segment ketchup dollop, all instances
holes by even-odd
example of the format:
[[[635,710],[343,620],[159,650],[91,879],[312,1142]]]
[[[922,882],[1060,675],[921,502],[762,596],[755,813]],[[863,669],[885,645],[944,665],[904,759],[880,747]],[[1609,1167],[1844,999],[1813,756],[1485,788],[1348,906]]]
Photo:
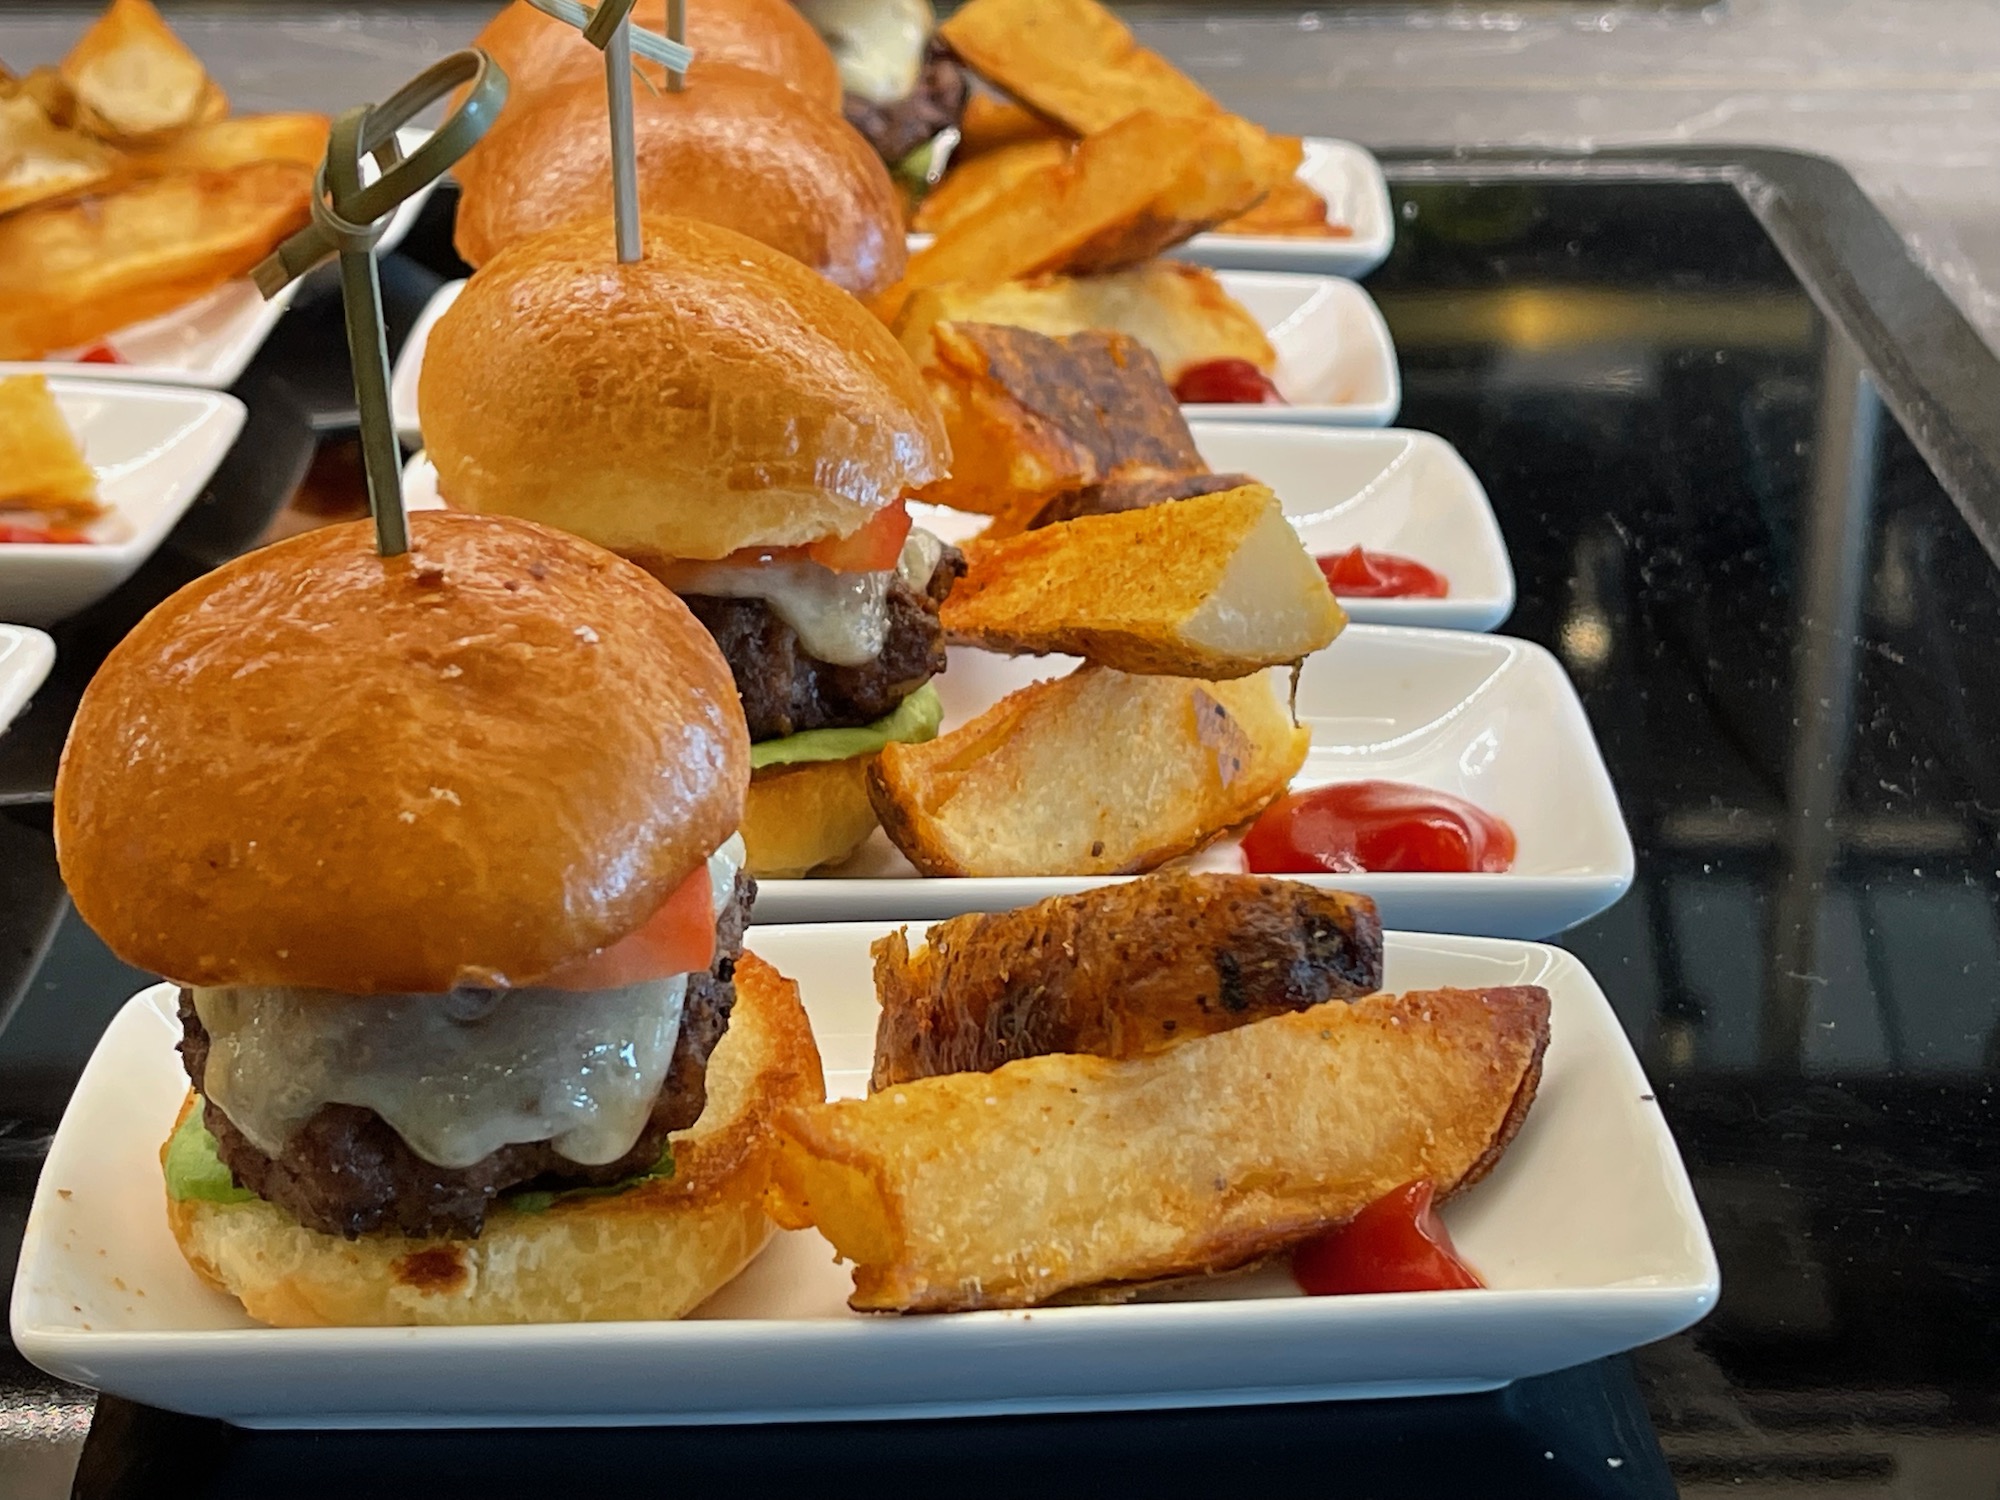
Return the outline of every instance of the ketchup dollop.
[[[37,523],[0,522],[0,543],[65,544],[86,544],[89,539],[83,532],[67,526]]]
[[[1415,597],[1440,598],[1448,596],[1447,578],[1422,563],[1395,554],[1376,552],[1357,546],[1343,553],[1317,558],[1317,562],[1335,596],[1359,598]]]
[[[77,356],[77,363],[120,364],[126,363],[122,357],[106,343],[99,342],[86,349]]]
[[[1472,1289],[1485,1285],[1458,1255],[1433,1208],[1434,1184],[1422,1179],[1398,1187],[1365,1208],[1349,1222],[1300,1244],[1293,1253],[1293,1273],[1301,1289],[1310,1295],[1320,1295]]]
[[[1510,869],[1516,854],[1515,834],[1504,821],[1451,794],[1390,781],[1368,780],[1337,784],[1281,798],[1259,815],[1241,846],[1251,873],[1460,872],[1501,873]]]
[[[1198,363],[1184,368],[1174,386],[1175,399],[1183,403],[1260,404],[1287,405],[1269,378],[1249,360],[1238,358],[1223,358]]]

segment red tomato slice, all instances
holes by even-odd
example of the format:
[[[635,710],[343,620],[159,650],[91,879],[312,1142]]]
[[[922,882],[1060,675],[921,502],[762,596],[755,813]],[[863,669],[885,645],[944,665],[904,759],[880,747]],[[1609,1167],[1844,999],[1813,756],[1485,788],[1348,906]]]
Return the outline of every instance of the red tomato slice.
[[[679,974],[708,970],[715,958],[715,922],[711,881],[705,863],[689,875],[643,927],[618,942],[565,966],[540,982],[546,987],[578,991],[612,989]]]
[[[898,502],[879,511],[858,531],[846,537],[826,539],[809,547],[806,553],[812,560],[833,570],[845,572],[885,572],[896,566],[912,525],[904,503]]]
[[[1323,1295],[1483,1288],[1484,1283],[1458,1256],[1443,1225],[1433,1210],[1434,1187],[1428,1180],[1405,1184],[1369,1205],[1347,1223],[1303,1243],[1294,1251],[1293,1270],[1300,1287],[1310,1295]]]

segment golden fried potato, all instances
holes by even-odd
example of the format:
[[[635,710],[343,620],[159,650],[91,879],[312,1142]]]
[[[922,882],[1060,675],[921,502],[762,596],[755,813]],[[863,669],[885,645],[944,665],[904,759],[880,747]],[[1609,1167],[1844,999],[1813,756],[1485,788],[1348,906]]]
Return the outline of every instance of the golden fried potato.
[[[1550,1022],[1547,992],[1527,986],[1481,990],[1441,990],[1326,1004],[1207,1036],[1134,1061],[1061,1054],[1015,1061],[994,1072],[931,1077],[858,1099],[804,1108],[783,1118],[773,1208],[782,1223],[812,1222],[854,1266],[855,1309],[941,1311],[1033,1305],[1070,1289],[1224,1271],[1265,1257],[1344,1220],[1406,1181],[1430,1179],[1442,1197],[1482,1177],[1515,1135],[1535,1095]]]
[[[1139,342],[1116,333],[1087,332],[1056,339],[1022,329],[978,323],[939,323],[926,329],[927,355],[920,360],[932,399],[944,421],[952,452],[952,473],[917,492],[920,500],[986,514],[1012,515],[1032,512],[1056,494],[1121,478],[1182,474],[1205,468],[1181,411],[1156,362]]]
[[[243,116],[199,125],[177,135],[163,145],[130,153],[130,162],[136,175],[161,175],[173,171],[226,170],[255,162],[278,161],[298,163],[316,171],[324,159],[330,125],[328,117],[308,112]]]
[[[34,509],[70,522],[88,521],[103,512],[97,497],[96,475],[86,461],[43,376],[36,375],[0,377],[0,509]]]
[[[969,68],[1037,113],[1081,135],[1103,130],[1142,109],[1165,115],[1203,115],[1221,111],[1216,101],[1163,57],[1138,45],[1128,28],[1096,0],[973,0],[941,23],[938,32]]]
[[[1278,236],[1310,238],[1352,238],[1352,228],[1329,222],[1329,208],[1324,198],[1302,179],[1295,176],[1276,184],[1263,200],[1247,212],[1216,226],[1216,232],[1237,235]]]
[[[960,163],[956,157],[946,177],[921,203],[910,226],[919,233],[937,234],[977,210],[1033,173],[1068,160],[1074,144],[1066,139],[1041,136],[996,149],[969,162]]]
[[[75,196],[108,182],[120,165],[116,153],[86,135],[57,126],[35,98],[24,92],[0,99],[0,215],[51,199]]]
[[[975,91],[968,99],[960,123],[961,140],[953,156],[954,166],[1002,148],[1037,139],[1065,139],[1068,133],[1015,102]]]
[[[929,325],[943,321],[1000,324],[1058,336],[1094,329],[1113,330],[1139,339],[1152,351],[1171,385],[1192,365],[1223,359],[1244,359],[1268,374],[1276,368],[1277,354],[1257,320],[1223,289],[1213,270],[1176,261],[1154,259],[1125,269],[1091,276],[1046,275],[992,285],[952,283],[924,288],[911,297],[894,325],[905,346],[922,365],[930,357]]]
[[[1116,513],[1083,516],[999,540],[974,539],[964,545],[969,570],[942,605],[941,619],[950,640],[1005,654],[1073,655],[1123,672],[1217,679],[1238,678],[1302,658],[1331,643],[1346,623],[1322,573],[1268,487],[1255,485]]]
[[[152,144],[188,126],[224,117],[228,100],[207,74],[200,61],[173,32],[149,0],[114,0],[60,64],[60,77],[75,91],[81,125],[93,135],[120,144]]]
[[[103,336],[132,323],[165,313],[248,271],[308,218],[312,171],[299,163],[266,161],[217,172],[178,173],[154,179],[90,203],[30,208],[0,221],[0,359],[32,359]]]
[[[880,1002],[871,1091],[947,1072],[986,1072],[1021,1058],[1059,1052],[1118,1058],[1143,1057],[1196,1038],[1333,1000],[1354,998],[1381,988],[1383,936],[1374,905],[1368,898],[1264,876],[1173,873],[1057,897],[1015,911],[960,916],[930,927],[913,955],[904,928],[878,940],[871,949]]]
[[[66,130],[76,126],[78,107],[74,91],[55,68],[45,65],[33,69],[23,77],[17,78],[0,64],[0,99],[10,99],[24,96],[39,104],[52,123]]]
[[[1097,876],[1143,872],[1205,845],[1225,830],[1253,816],[1283,791],[1306,757],[1311,732],[1295,724],[1269,675],[1215,682],[1160,676],[1137,676],[1087,664],[1066,677],[1035,683],[1008,696],[972,721],[924,745],[887,745],[870,770],[870,795],[887,836],[923,874],[935,876]]]

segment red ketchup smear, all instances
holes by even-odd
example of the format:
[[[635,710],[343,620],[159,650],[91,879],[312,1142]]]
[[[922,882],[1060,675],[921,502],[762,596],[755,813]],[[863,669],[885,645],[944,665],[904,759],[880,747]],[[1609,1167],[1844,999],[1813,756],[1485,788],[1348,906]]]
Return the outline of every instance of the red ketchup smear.
[[[122,357],[106,343],[99,342],[82,351],[77,357],[77,363],[120,364],[126,363]]]
[[[1261,814],[1243,840],[1242,849],[1251,873],[1461,872],[1502,873],[1511,868],[1518,846],[1509,825],[1463,799],[1425,788],[1390,781],[1366,780],[1333,785],[1280,798]]]
[[[1316,559],[1335,596],[1358,598],[1411,597],[1442,598],[1448,595],[1448,583],[1443,575],[1417,561],[1394,554],[1371,551],[1358,546],[1341,553]]]
[[[1240,358],[1222,358],[1198,363],[1184,368],[1173,388],[1176,399],[1183,403],[1258,404],[1281,405],[1287,404],[1268,377],[1251,362]]]
[[[0,522],[0,543],[65,544],[85,544],[90,539],[82,532],[71,527],[49,524]]]
[[[1398,1187],[1365,1208],[1349,1222],[1300,1244],[1293,1253],[1293,1274],[1308,1296],[1471,1289],[1483,1288],[1482,1280],[1458,1255],[1445,1228],[1433,1210],[1434,1184],[1424,1179]]]

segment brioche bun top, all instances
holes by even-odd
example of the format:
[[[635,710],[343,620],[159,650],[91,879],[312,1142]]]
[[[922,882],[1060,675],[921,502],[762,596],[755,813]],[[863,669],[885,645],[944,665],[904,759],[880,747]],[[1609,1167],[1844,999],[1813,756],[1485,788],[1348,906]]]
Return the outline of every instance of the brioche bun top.
[[[634,932],[740,823],[748,777],[747,733],[726,661],[686,608],[645,572],[580,539],[521,521],[425,512],[411,516],[411,552],[382,559],[367,521],[314,530],[241,557],[184,587],[148,614],[108,657],[85,692],[62,756],[54,800],[60,868],[80,914],[125,962],[191,985],[294,985],[354,993],[440,992],[461,984],[522,984]]]
[[[697,54],[687,76],[692,80],[711,64],[729,64],[777,77],[819,107],[838,113],[843,92],[836,60],[817,32],[789,0],[699,0],[685,7],[686,41]],[[578,77],[604,78],[603,55],[576,29],[541,12],[525,0],[515,0],[496,15],[472,42],[489,53],[508,76],[510,109],[542,89]],[[634,27],[665,35],[667,0],[639,0],[630,15]],[[658,86],[664,74],[660,65],[641,61],[641,71]],[[635,95],[647,92],[643,83],[635,85]],[[466,160],[477,161],[477,150]]]
[[[907,257],[901,202],[886,168],[867,141],[836,113],[819,107],[769,75],[716,63],[691,78],[683,92],[634,90],[634,126],[640,202],[647,210],[696,219],[737,230],[796,259],[856,296],[869,296],[897,281]],[[483,145],[480,171],[463,184],[455,231],[457,250],[476,267],[505,246],[572,219],[603,214],[613,197],[603,80],[585,76],[541,91],[512,111]]]
[[[420,421],[444,499],[457,508],[527,517],[574,532],[642,563],[721,558],[741,548],[803,545],[857,531],[874,513],[945,472],[949,445],[918,368],[891,333],[858,302],[796,261],[731,230],[688,219],[647,215],[642,260],[618,263],[611,219],[577,220],[508,246],[477,273],[430,333],[419,386]]]

